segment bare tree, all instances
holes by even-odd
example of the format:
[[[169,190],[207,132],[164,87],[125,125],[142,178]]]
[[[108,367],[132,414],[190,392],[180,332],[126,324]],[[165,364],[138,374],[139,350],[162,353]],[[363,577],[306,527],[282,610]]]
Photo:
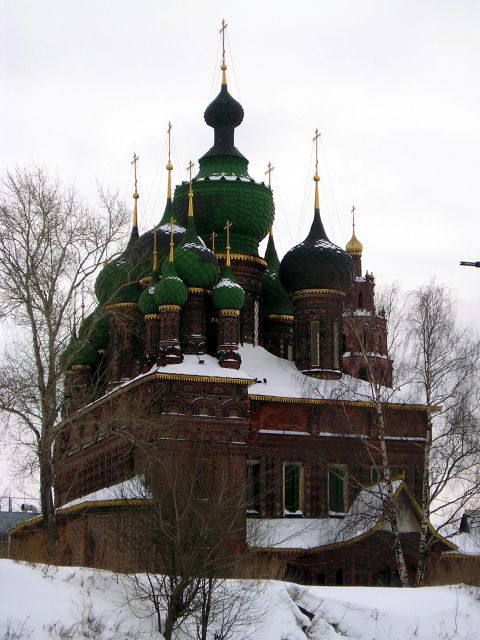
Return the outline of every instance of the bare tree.
[[[410,352],[410,377],[414,392],[419,401],[430,407],[439,407],[439,411],[427,413],[426,438],[423,458],[422,515],[416,582],[420,585],[424,579],[427,553],[432,540],[428,526],[431,516],[437,516],[439,530],[450,532],[454,523],[458,524],[465,508],[474,505],[480,499],[480,444],[479,421],[480,393],[480,340],[467,328],[459,328],[456,319],[456,302],[449,290],[434,281],[410,294],[408,309],[408,333]]]
[[[55,516],[52,490],[54,471],[52,454],[55,430],[62,404],[62,369],[60,356],[69,337],[75,297],[84,283],[96,270],[106,256],[107,248],[124,234],[125,211],[115,198],[101,193],[101,210],[94,214],[86,207],[73,188],[65,188],[41,167],[8,170],[1,182],[0,205],[0,319],[11,321],[17,328],[18,340],[7,349],[0,370],[0,409],[7,417],[7,427],[26,430],[35,449],[40,479],[40,500],[45,531],[51,548],[56,538]]]
[[[480,436],[478,428],[480,353],[480,342],[469,329],[459,328],[456,322],[456,304],[450,292],[444,287],[433,282],[407,295],[407,304],[399,304],[400,295],[390,292],[387,296],[386,312],[389,319],[389,355],[395,359],[395,376],[393,389],[385,388],[375,372],[373,358],[367,351],[361,326],[355,323],[355,317],[348,318],[356,335],[367,375],[367,395],[362,388],[362,398],[374,402],[377,433],[375,443],[367,443],[374,463],[377,446],[380,453],[379,476],[384,478],[384,508],[393,533],[395,555],[402,584],[406,586],[409,582],[398,529],[398,512],[392,499],[394,492],[392,469],[395,463],[389,454],[385,426],[385,403],[401,391],[403,401],[425,405],[425,442],[414,446],[422,446],[422,462],[419,475],[422,479],[420,507],[422,512],[415,583],[420,585],[424,579],[428,550],[435,539],[429,526],[432,516],[436,516],[438,530],[451,534],[453,524],[458,523],[464,508],[477,504],[480,494]]]
[[[177,629],[188,629],[190,636],[203,640],[213,637],[211,629],[215,630],[215,639],[226,640],[250,619],[253,582],[246,580],[234,586],[227,578],[238,574],[240,560],[238,551],[245,541],[245,505],[243,484],[229,480],[226,472],[216,465],[203,446],[197,442],[196,453],[176,447],[159,452],[157,448],[152,456],[152,466],[147,469],[142,493],[149,505],[144,523],[137,535],[132,560],[139,571],[126,576],[126,591],[130,605],[137,615],[150,615],[155,617],[157,630],[167,640],[173,638]],[[126,543],[131,548],[132,537]]]
[[[386,428],[385,404],[397,388],[387,389],[384,385],[384,379],[378,372],[375,366],[374,358],[366,346],[368,342],[363,323],[358,322],[356,315],[347,313],[345,320],[349,325],[351,332],[357,343],[357,350],[361,355],[366,373],[366,391],[365,384],[355,390],[363,400],[368,400],[374,404],[374,418],[375,436],[372,442],[366,442],[367,452],[373,465],[379,468],[378,477],[383,477],[382,490],[383,509],[390,525],[393,539],[392,545],[402,586],[409,586],[409,577],[401,537],[399,523],[400,517],[397,503],[394,498],[395,492],[394,482],[393,465],[387,445]],[[381,306],[389,323],[389,335],[388,354],[391,358],[394,352],[399,352],[402,347],[401,314],[398,310],[399,288],[395,286],[382,292],[382,299]],[[403,384],[401,379],[397,384]]]

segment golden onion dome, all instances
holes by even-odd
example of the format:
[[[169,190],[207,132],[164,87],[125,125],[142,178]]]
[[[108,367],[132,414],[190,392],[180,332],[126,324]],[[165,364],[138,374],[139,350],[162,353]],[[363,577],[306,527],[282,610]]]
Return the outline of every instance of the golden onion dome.
[[[350,240],[346,246],[346,252],[350,255],[362,255],[363,247],[362,243],[358,240],[355,234],[355,231],[353,231],[352,236]]]

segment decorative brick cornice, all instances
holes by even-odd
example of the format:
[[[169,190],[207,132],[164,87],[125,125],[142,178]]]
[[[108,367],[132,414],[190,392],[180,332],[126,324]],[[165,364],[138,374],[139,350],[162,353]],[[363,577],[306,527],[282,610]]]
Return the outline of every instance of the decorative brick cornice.
[[[175,305],[171,304],[173,305],[163,305],[159,306],[159,309],[160,313],[171,312],[178,312],[182,309],[180,305]]]
[[[232,262],[237,261],[251,262],[266,267],[267,263],[264,259],[257,256],[253,256],[246,254],[234,253],[230,253],[230,257]],[[215,253],[217,259],[226,259],[226,253]]]
[[[120,303],[115,303],[106,305],[106,307],[105,307],[107,311],[118,309],[132,309],[137,307],[138,306],[136,302],[118,302]]]
[[[240,311],[235,309],[222,309],[217,313],[222,317],[237,317],[240,315]]]
[[[294,319],[294,317],[295,316],[291,315],[272,314],[268,315],[267,314],[267,319],[272,320],[286,321],[289,322],[293,323]]]
[[[314,296],[318,295],[330,297],[340,297],[344,298],[346,296],[345,292],[339,290],[329,289],[305,289],[299,290],[292,292],[291,297],[301,297]]]

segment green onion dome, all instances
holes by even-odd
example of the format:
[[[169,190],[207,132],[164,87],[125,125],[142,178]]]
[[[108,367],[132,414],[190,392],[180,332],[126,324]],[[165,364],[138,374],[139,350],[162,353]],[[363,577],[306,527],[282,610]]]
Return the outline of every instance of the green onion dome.
[[[132,252],[139,238],[136,224],[132,229],[129,241],[125,250],[122,254],[110,262],[106,264],[97,277],[95,284],[95,293],[98,300],[101,304],[109,304],[120,287],[124,284],[135,278],[133,276],[133,265],[131,259]]]
[[[321,220],[319,208],[315,208],[314,219],[309,233],[305,240],[291,249],[282,259],[279,272],[282,283],[289,293],[306,289],[329,289],[346,292],[350,290],[354,275],[354,268],[350,256],[342,249],[328,239]]]
[[[230,266],[228,264],[225,268],[223,276],[216,286],[214,288],[212,292],[212,303],[216,309],[230,309],[239,310],[243,307],[245,299],[245,293],[243,289],[236,281]]]
[[[141,294],[142,290],[138,282],[130,282],[120,286],[113,294],[110,299],[108,303],[109,305],[113,304],[132,303],[137,303]]]
[[[78,334],[80,339],[90,341],[96,350],[104,350],[107,348],[109,340],[109,317],[99,306],[94,312],[89,315],[81,322]]]
[[[258,245],[267,233],[273,222],[274,214],[274,204],[271,190],[263,183],[256,183],[248,173],[248,160],[234,147],[234,129],[243,121],[243,108],[228,92],[226,84],[223,84],[219,94],[205,111],[205,122],[214,129],[214,146],[199,160],[200,170],[193,180],[194,204],[197,232],[208,243],[213,230],[217,233],[216,244],[217,252],[225,252],[226,244],[225,223],[231,221],[235,229],[235,236],[232,240],[231,252],[258,256]],[[188,182],[184,182],[175,189],[173,207],[177,220],[184,220],[189,187]]]
[[[280,281],[279,272],[280,263],[276,251],[273,236],[270,234],[265,257],[267,264],[267,268],[264,273],[261,281],[263,293],[263,311],[265,315],[289,315],[293,316],[294,310],[288,294]]]
[[[154,231],[152,229],[141,235],[138,241],[132,251],[131,260],[134,266],[134,272],[138,279],[144,278],[152,274],[152,257],[154,245]],[[170,219],[175,217],[171,198],[167,198],[165,209],[159,224],[156,228],[157,244],[157,250],[160,260],[167,256],[169,251],[170,233]],[[180,243],[185,233],[185,227],[178,224],[174,224],[173,229],[174,241],[176,247]]]
[[[140,310],[143,315],[147,315],[154,314],[158,313],[158,305],[155,301],[154,296],[155,288],[159,281],[159,276],[158,271],[154,270],[152,274],[148,287],[142,291],[138,301],[138,305]]]
[[[193,216],[189,216],[187,220],[187,228],[181,244],[175,251],[175,264],[178,275],[188,288],[195,288],[210,289],[218,282],[219,276],[219,268],[217,260],[214,253],[207,247],[202,239],[198,237]]]
[[[183,306],[186,302],[188,298],[188,293],[187,288],[177,273],[174,262],[166,258],[163,264],[162,271],[162,277],[156,286],[154,292],[154,299],[157,305],[157,311],[159,306],[166,305],[176,305]]]
[[[71,341],[60,357],[60,363],[65,370],[69,370],[76,366],[86,366],[93,367],[96,365],[98,358],[98,354],[95,348],[89,340],[83,340],[77,337],[74,331],[72,335]]]

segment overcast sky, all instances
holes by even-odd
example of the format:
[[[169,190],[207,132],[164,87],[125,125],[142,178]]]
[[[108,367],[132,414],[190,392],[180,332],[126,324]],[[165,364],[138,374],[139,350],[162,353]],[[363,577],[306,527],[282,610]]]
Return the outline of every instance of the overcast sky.
[[[203,122],[203,110],[219,90],[220,22],[226,18],[229,90],[243,105],[246,119],[236,132],[236,145],[250,161],[250,175],[260,181],[270,160],[275,168],[272,179],[276,208],[275,235],[280,255],[307,234],[313,209],[313,135],[316,127],[322,132],[320,159],[322,217],[330,239],[343,247],[351,235],[351,206],[357,207],[357,235],[364,245],[364,265],[382,285],[399,279],[406,290],[420,285],[435,276],[459,295],[462,319],[478,323],[480,269],[459,267],[459,260],[480,260],[479,232],[480,68],[480,2],[476,0],[380,0],[264,2],[125,0],[29,0],[0,0],[0,86],[0,169],[38,162],[66,182],[73,182],[93,205],[98,181],[130,200],[134,184],[130,161],[134,151],[140,156],[140,225],[144,230],[158,221],[163,211],[166,186],[165,151],[167,123],[173,121],[174,181],[185,179],[188,159],[196,160],[212,145],[213,131]]]

